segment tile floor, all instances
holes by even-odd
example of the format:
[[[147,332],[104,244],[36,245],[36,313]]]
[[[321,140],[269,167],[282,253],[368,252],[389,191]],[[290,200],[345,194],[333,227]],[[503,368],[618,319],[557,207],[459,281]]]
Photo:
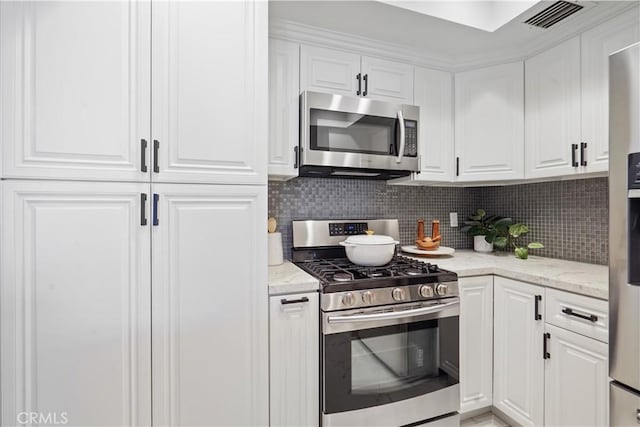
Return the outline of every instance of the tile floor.
[[[509,424],[505,422],[499,418],[495,415],[489,412],[490,413],[481,414],[471,418],[461,421],[461,427],[509,427]]]

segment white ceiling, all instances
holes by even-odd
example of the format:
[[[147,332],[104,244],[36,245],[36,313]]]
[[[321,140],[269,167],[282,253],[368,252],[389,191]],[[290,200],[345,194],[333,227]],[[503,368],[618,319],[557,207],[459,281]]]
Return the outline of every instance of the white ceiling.
[[[292,22],[364,38],[400,46],[407,50],[422,52],[427,57],[434,58],[434,62],[456,64],[456,68],[506,60],[516,60],[538,52],[591,27],[635,5],[640,4],[639,0],[627,1],[575,1],[585,8],[549,29],[533,27],[521,22],[550,5],[551,1],[541,1],[492,33],[380,2],[364,0],[357,1],[305,0],[290,1],[270,0],[269,5],[270,26],[274,27],[287,22]]]

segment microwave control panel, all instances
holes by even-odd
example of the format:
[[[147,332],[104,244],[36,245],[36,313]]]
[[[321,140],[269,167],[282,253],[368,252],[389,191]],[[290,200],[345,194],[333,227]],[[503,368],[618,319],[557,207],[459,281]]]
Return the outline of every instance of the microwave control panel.
[[[329,236],[345,236],[354,235],[365,234],[368,229],[368,224],[363,222],[364,223],[329,223]]]
[[[405,142],[404,156],[411,157],[416,157],[418,148],[417,127],[417,122],[413,121],[405,121]]]

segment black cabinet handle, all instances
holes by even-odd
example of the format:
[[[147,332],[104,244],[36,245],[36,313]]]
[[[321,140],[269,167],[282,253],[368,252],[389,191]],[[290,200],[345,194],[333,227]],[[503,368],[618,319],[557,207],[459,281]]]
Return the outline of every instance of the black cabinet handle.
[[[157,226],[159,224],[158,215],[158,206],[159,194],[155,193],[153,195],[153,218],[152,222],[153,226]]]
[[[566,307],[562,309],[562,313],[572,316],[591,321],[591,322],[595,323],[598,321],[598,317],[596,315],[590,314],[586,314],[588,315],[578,313],[573,311],[573,309]]]
[[[299,148],[300,147],[296,146],[294,148],[294,165],[293,167],[297,169],[298,168],[299,160]]]
[[[460,158],[458,157],[456,157],[456,176],[459,176],[459,170],[460,162]]]
[[[153,155],[154,158],[153,163],[153,170],[155,173],[159,173],[158,157],[159,147],[159,143],[158,139],[153,141],[154,145],[153,150],[154,150]]]
[[[581,142],[580,147],[581,166],[587,166],[586,153],[587,143],[585,142]]]
[[[285,298],[281,299],[281,304],[283,305],[300,303],[304,303],[309,302],[309,301],[308,297],[301,297],[303,298],[292,300],[288,300]]]
[[[542,296],[540,295],[535,295],[535,307],[534,320],[540,320],[543,318],[542,317],[539,313],[539,304],[542,299]]]
[[[365,87],[362,95],[365,96],[367,96],[368,90],[368,74],[365,74],[363,78],[365,85]]]
[[[574,167],[578,167],[579,165],[577,161],[576,157],[578,146],[578,144],[573,144],[571,145],[572,153],[572,166]]]
[[[547,343],[551,336],[550,333],[544,333],[543,336],[543,359],[550,359],[550,353],[548,352]]]
[[[141,171],[143,172],[147,172],[146,156],[147,144],[147,140],[145,139],[141,139]]]
[[[147,194],[145,193],[140,193],[140,201],[141,205],[140,218],[140,225],[142,226],[147,226],[146,210]]]
[[[358,89],[356,93],[358,96],[362,93],[361,88],[362,81],[361,78],[361,73],[358,73],[356,77],[356,78],[358,81]]]

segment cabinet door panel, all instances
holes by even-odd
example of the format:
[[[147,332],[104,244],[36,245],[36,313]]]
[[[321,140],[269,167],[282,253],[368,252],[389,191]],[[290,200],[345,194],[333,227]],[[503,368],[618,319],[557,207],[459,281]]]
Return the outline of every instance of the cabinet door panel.
[[[368,98],[405,104],[413,104],[414,74],[413,66],[406,64],[389,61],[377,58],[367,57],[361,57],[361,64],[362,75],[366,77],[366,85],[363,81],[363,90],[366,89],[366,97]]]
[[[548,342],[550,358],[546,360],[545,373],[545,424],[551,426],[605,426],[609,424],[608,408],[609,404],[608,361],[608,346],[604,343],[546,324],[546,330],[550,335]]]
[[[56,413],[59,421],[65,412],[69,425],[80,426],[120,425],[125,426],[148,426],[151,422],[150,283],[150,243],[149,226],[140,226],[140,193],[148,192],[149,184],[35,182],[3,181],[2,285],[1,289],[2,315],[2,425],[15,425],[18,414],[22,412]]]
[[[524,132],[523,67],[521,62],[517,62],[455,74],[455,143],[456,155],[459,159],[459,172],[458,181],[502,180],[523,178],[523,170]]]
[[[578,170],[572,163],[572,144],[580,144],[580,49],[579,38],[575,37],[526,61],[525,66],[526,84],[526,131],[525,140],[526,178],[534,178],[575,174]],[[579,149],[575,160],[579,162]]]
[[[0,106],[2,110],[1,140],[4,177],[32,177],[62,179],[129,180],[140,181],[149,180],[149,174],[141,172],[141,156],[146,156],[141,147],[141,139],[149,139],[150,116],[150,5],[148,1],[96,2],[10,2],[0,2]]]
[[[266,187],[154,184],[151,189],[158,195],[157,226],[153,226],[153,291],[152,295],[153,319],[153,392],[154,424],[175,426],[186,425],[241,425],[268,425],[268,323],[266,239]]]
[[[356,77],[360,72],[360,56],[355,54],[317,47],[303,45],[301,48],[300,90],[303,91],[307,90],[312,91],[353,96],[357,96],[358,81]]]
[[[270,298],[270,397],[271,403],[270,426],[318,426],[320,417],[319,406],[319,309],[318,292],[305,294],[276,296]],[[283,304],[284,300],[298,300],[305,297],[309,301],[292,304]]]
[[[269,140],[268,167],[269,179],[288,179],[298,176],[298,170],[294,167],[296,162],[294,148],[298,145],[299,133],[299,101],[300,87],[299,83],[300,57],[299,52],[300,48],[298,44],[271,38],[269,46]]]
[[[483,277],[463,278],[459,279],[460,297],[460,369],[461,413],[492,406],[493,400],[493,276],[485,276]]]
[[[542,342],[544,330],[543,300],[538,305],[541,319],[535,320],[535,295],[544,295],[544,288],[495,276],[494,283],[494,405],[523,426],[543,426],[544,410],[544,366],[542,354]]]
[[[609,140],[609,55],[634,43],[640,41],[640,21],[638,8],[633,8],[625,13],[586,32],[581,35],[582,87],[582,140],[587,142],[587,165],[584,172],[608,171]]]
[[[268,122],[267,99],[267,55],[268,47],[266,2],[236,1],[203,2],[193,1],[159,2],[153,6],[153,119],[153,139],[159,141],[158,159],[159,173],[153,173],[152,180],[159,182],[186,182],[258,184],[266,182],[266,161]]]

